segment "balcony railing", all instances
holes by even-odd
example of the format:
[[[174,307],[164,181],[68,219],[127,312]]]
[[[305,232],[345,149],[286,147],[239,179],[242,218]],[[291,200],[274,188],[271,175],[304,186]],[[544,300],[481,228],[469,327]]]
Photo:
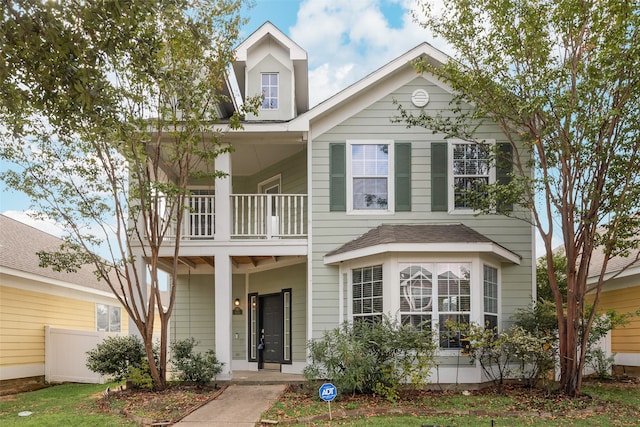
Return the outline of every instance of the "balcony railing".
[[[231,196],[231,218],[232,224],[231,237],[243,239],[248,238],[262,239],[285,238],[301,238],[307,236],[307,195],[295,194],[240,194]]]
[[[231,224],[221,224],[216,220],[214,195],[196,195],[190,196],[187,202],[188,210],[185,214],[181,227],[181,234],[183,240],[210,240],[214,239],[216,227],[230,227],[230,238],[235,239],[284,239],[303,238],[307,236],[307,196],[302,194],[238,194],[230,196]]]

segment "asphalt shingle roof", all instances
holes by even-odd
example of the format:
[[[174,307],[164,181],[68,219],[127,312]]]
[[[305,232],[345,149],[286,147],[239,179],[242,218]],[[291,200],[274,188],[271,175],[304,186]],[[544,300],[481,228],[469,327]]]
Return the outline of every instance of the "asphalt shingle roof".
[[[409,225],[405,224],[391,225],[387,225],[383,224],[371,230],[357,238],[326,254],[326,256],[330,256],[340,254],[383,244],[400,243],[457,243],[461,244],[468,243],[496,243],[482,234],[462,224],[429,224]]]
[[[112,292],[104,281],[98,281],[90,265],[84,266],[75,273],[57,272],[50,268],[39,267],[39,259],[37,252],[43,250],[53,251],[58,250],[63,241],[56,237],[8,217],[0,214],[0,266],[10,268],[24,272],[38,275],[44,277],[107,292]]]

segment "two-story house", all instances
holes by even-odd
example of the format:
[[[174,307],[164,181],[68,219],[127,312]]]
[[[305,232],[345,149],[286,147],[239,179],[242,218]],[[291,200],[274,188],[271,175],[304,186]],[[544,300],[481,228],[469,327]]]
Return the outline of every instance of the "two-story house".
[[[229,82],[230,102],[220,108],[229,115],[245,97],[264,95],[258,116],[247,116],[243,130],[230,132],[224,138],[235,150],[217,157],[216,168],[228,172],[228,177],[209,182],[192,182],[191,212],[184,224],[176,305],[171,321],[171,339],[196,337],[202,350],[212,348],[225,366],[220,379],[233,377],[233,371],[273,368],[290,373],[301,373],[307,362],[306,343],[346,321],[366,321],[386,314],[416,325],[430,324],[436,331],[444,329],[444,321],[450,318],[505,327],[516,309],[528,306],[534,293],[533,228],[524,222],[499,215],[476,216],[457,192],[479,181],[493,182],[505,172],[489,167],[488,151],[479,144],[449,139],[422,128],[409,128],[391,119],[398,114],[394,100],[413,110],[448,111],[452,90],[435,77],[416,73],[410,62],[422,56],[439,65],[449,58],[425,42],[309,110],[307,52],[268,22],[239,45]],[[441,354],[432,380],[447,383],[483,383],[482,371],[460,355],[460,341],[440,337]],[[496,125],[482,125],[476,137],[489,144],[501,144],[503,136]]]

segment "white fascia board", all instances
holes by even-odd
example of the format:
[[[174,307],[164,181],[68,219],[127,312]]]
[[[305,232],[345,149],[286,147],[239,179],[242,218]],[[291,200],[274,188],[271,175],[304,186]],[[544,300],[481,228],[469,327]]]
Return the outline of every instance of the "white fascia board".
[[[625,278],[629,276],[638,275],[640,279],[640,266],[635,266],[627,269],[621,273],[616,276],[617,271],[606,273],[603,280],[606,281],[611,280],[615,275],[615,279]],[[587,278],[587,284],[592,285],[597,283],[599,275],[594,275],[596,276],[591,276]]]
[[[116,300],[116,298],[111,292],[107,292],[92,288],[74,284],[51,278],[6,267],[0,266],[0,274],[10,276],[12,276],[45,286],[52,286],[64,290],[68,290],[84,294],[93,295],[101,297],[105,297]],[[28,290],[36,292],[42,292],[42,289],[35,285],[31,286],[27,286],[23,283],[15,284],[8,280],[2,280],[2,286],[10,287]],[[51,294],[55,294],[57,293],[45,292]]]
[[[408,65],[412,61],[422,56],[427,56],[440,63],[444,64],[452,58],[438,50],[429,44],[424,42],[365,77],[337,94],[315,106],[307,112],[297,117],[294,121],[308,122],[319,116],[372,85],[387,77],[387,76]],[[443,83],[438,81],[439,85]],[[413,75],[418,76],[418,74]]]
[[[236,61],[246,61],[248,49],[257,43],[262,39],[270,35],[272,37],[283,46],[289,50],[290,60],[307,60],[307,55],[306,51],[278,29],[271,22],[267,21],[239,45],[236,49]]]
[[[308,128],[301,127],[301,123],[293,123],[293,121],[287,122],[242,122],[242,129],[232,129],[227,125],[216,125],[213,130],[215,132],[220,132],[233,134],[234,133],[244,134],[249,133],[264,133],[275,132],[308,131]]]
[[[521,258],[512,252],[494,243],[479,243],[399,243],[383,244],[364,248],[334,255],[324,257],[324,265],[331,265],[346,261],[390,252],[433,253],[491,253],[497,256],[503,260],[518,265],[521,263]]]

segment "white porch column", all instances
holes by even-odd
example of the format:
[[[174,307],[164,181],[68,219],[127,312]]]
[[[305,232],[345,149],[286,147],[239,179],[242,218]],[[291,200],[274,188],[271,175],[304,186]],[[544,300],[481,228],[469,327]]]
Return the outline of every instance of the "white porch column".
[[[231,166],[231,154],[227,152],[218,155],[215,161],[216,170],[225,172],[229,175],[225,177],[215,179],[214,185],[215,187],[215,228],[214,239],[217,241],[225,241],[230,239],[231,213],[231,205],[230,196],[232,191]]]
[[[215,261],[215,350],[217,359],[223,363],[222,371],[216,378],[222,380],[232,379],[232,277],[231,260],[229,256],[216,256]]]

